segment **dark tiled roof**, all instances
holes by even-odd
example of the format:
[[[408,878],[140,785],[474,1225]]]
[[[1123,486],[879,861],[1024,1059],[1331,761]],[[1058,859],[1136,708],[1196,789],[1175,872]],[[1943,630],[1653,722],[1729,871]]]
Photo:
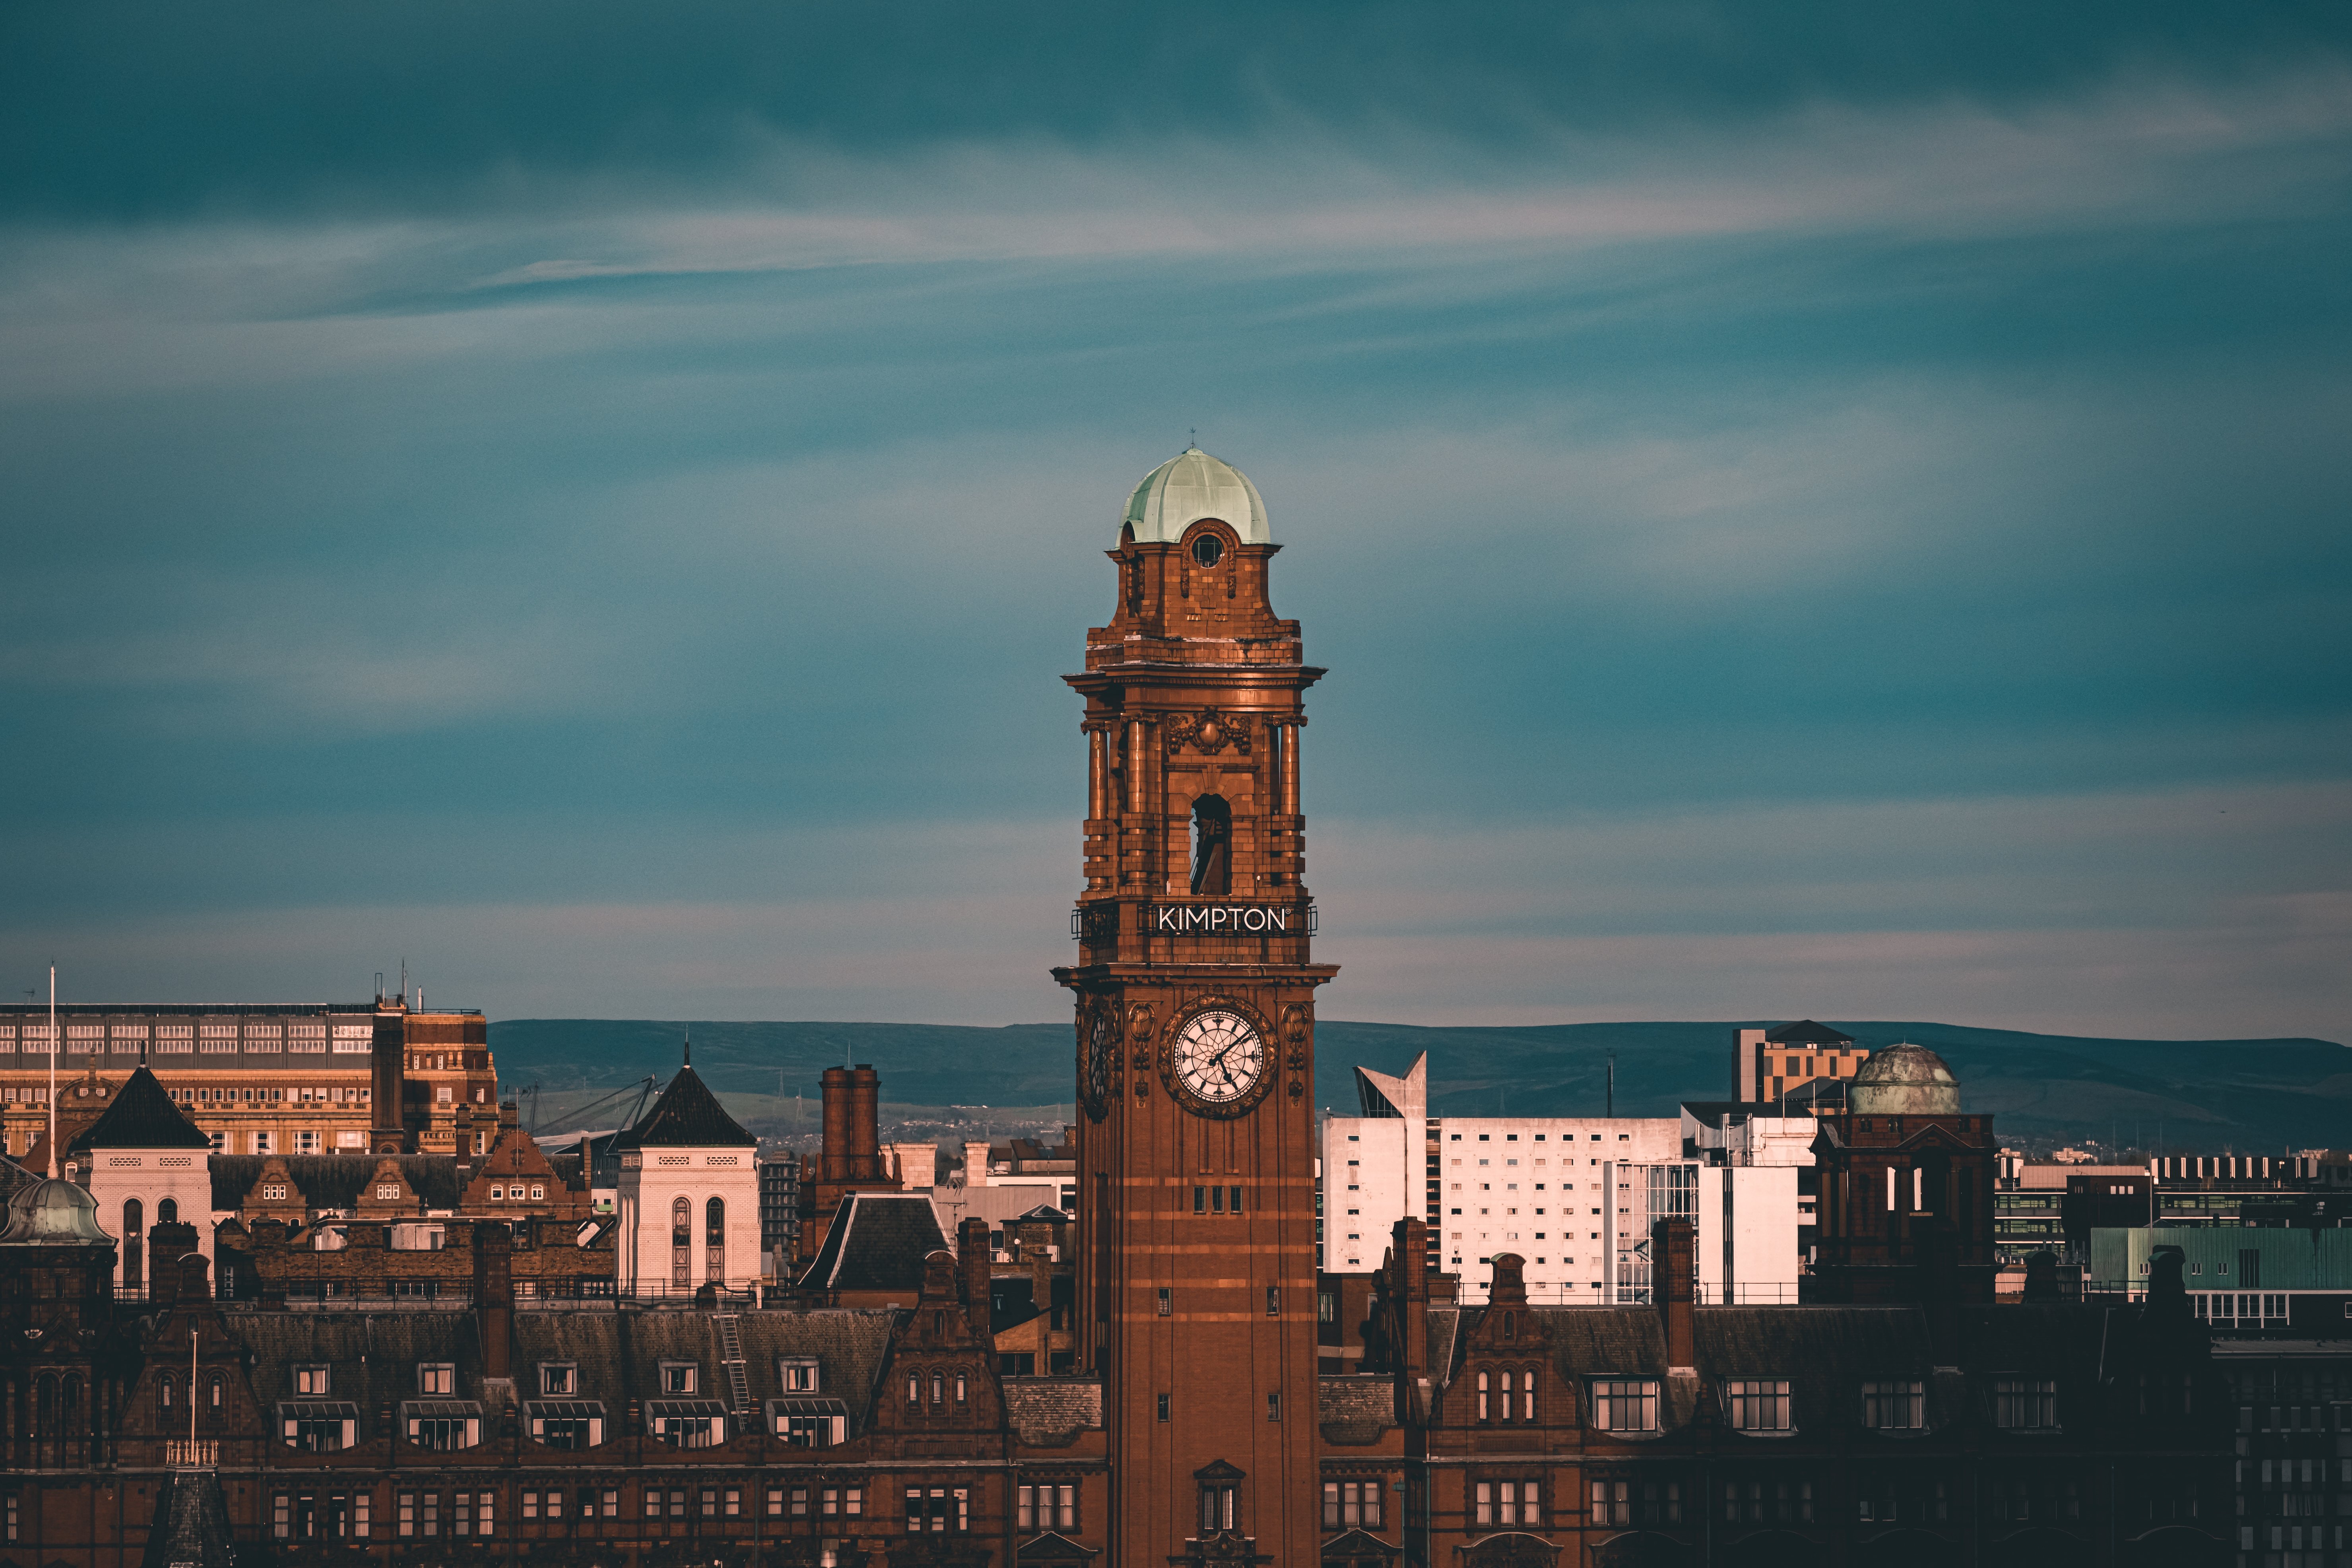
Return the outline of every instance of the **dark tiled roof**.
[[[1853,1037],[1830,1026],[1808,1019],[1781,1026],[1766,1033],[1766,1041],[1775,1045],[1802,1045],[1806,1044],[1849,1045],[1853,1043]]]
[[[511,1385],[485,1383],[477,1317],[471,1312],[431,1310],[366,1312],[303,1310],[236,1312],[224,1321],[252,1355],[254,1393],[266,1410],[292,1398],[292,1367],[318,1363],[330,1368],[329,1399],[357,1404],[364,1431],[381,1410],[419,1398],[415,1368],[419,1363],[450,1363],[456,1370],[452,1399],[478,1401],[490,1416],[510,1398],[537,1401],[539,1363],[568,1363],[577,1370],[572,1399],[603,1403],[614,1435],[629,1400],[658,1397],[662,1363],[684,1362],[701,1366],[701,1397],[724,1396],[717,1324],[707,1311],[524,1311],[515,1314]],[[752,1402],[782,1395],[778,1362],[812,1359],[819,1364],[819,1396],[842,1401],[850,1413],[852,1435],[866,1428],[895,1316],[887,1310],[746,1311],[737,1320]]]
[[[142,1063],[123,1085],[110,1106],[89,1129],[68,1144],[68,1153],[92,1149],[184,1149],[210,1151],[210,1139],[173,1101],[147,1066]]]
[[[153,1521],[141,1561],[142,1568],[234,1568],[237,1554],[217,1471],[210,1469],[181,1469],[169,1474],[159,1491]]]
[[[1007,1419],[1021,1441],[1032,1447],[1064,1447],[1076,1440],[1079,1433],[1102,1426],[1102,1384],[1097,1378],[1066,1377],[1008,1377],[1002,1382]]]
[[[430,1209],[453,1210],[457,1207],[461,1187],[455,1156],[432,1154],[390,1156],[369,1153],[307,1155],[213,1155],[210,1162],[214,1207],[216,1212],[237,1210],[270,1160],[281,1160],[295,1185],[311,1208],[353,1208],[363,1187],[386,1158],[394,1161],[407,1184]]]
[[[649,1147],[756,1147],[758,1141],[729,1114],[689,1065],[683,1066],[648,1112],[618,1136],[614,1145],[621,1149]]]
[[[1318,1418],[1325,1439],[1334,1444],[1358,1446],[1375,1442],[1394,1425],[1395,1395],[1393,1381],[1385,1375],[1325,1375],[1318,1379]]]
[[[858,1289],[906,1289],[909,1306],[919,1292],[925,1273],[923,1259],[933,1251],[950,1250],[929,1197],[925,1194],[858,1193],[845,1196],[835,1212],[822,1249],[798,1281],[802,1288],[823,1290]]]

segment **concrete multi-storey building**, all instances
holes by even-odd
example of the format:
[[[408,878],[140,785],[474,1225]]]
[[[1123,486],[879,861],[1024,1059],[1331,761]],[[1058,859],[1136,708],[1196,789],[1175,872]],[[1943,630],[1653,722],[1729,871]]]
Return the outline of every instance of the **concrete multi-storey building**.
[[[1612,1305],[1650,1300],[1650,1233],[1657,1218],[1691,1217],[1700,1230],[1701,1286],[1708,1300],[1795,1301],[1800,1265],[1798,1170],[1792,1165],[1728,1164],[1686,1149],[1683,1121],[1672,1118],[1428,1117],[1425,1055],[1400,1077],[1357,1068],[1361,1116],[1326,1118],[1322,1136],[1322,1268],[1329,1275],[1370,1274],[1381,1268],[1395,1220],[1409,1216],[1424,1220],[1433,1266],[1459,1276],[1465,1301],[1484,1300],[1495,1255],[1517,1255],[1529,1299],[1547,1304]]]
[[[457,1152],[461,1120],[495,1114],[498,1083],[479,1012],[415,1010],[397,996],[363,1004],[271,1004],[191,1006],[78,1004],[57,1007],[58,1040],[52,1042],[47,1005],[0,1005],[0,1140],[9,1156],[28,1156],[47,1131],[53,1075],[60,1123],[93,1121],[142,1059],[221,1153],[302,1154],[372,1149],[379,1129],[397,1129],[419,1151]],[[379,1078],[387,1078],[399,1098],[397,1107],[378,1103]],[[487,1147],[488,1123],[478,1133]]]

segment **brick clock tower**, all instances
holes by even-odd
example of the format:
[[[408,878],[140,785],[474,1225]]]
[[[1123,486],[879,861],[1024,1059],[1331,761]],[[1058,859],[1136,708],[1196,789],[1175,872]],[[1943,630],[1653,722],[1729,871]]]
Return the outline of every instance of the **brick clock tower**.
[[[1054,975],[1076,994],[1079,1121],[1079,1325],[1082,1360],[1103,1373],[1112,1477],[1111,1562],[1127,1568],[1191,1561],[1309,1565],[1318,1561],[1313,1063],[1314,992],[1338,971],[1308,961],[1313,907],[1305,883],[1298,749],[1304,692],[1324,671],[1303,664],[1297,623],[1276,618],[1266,587],[1274,545],[1255,487],[1220,459],[1191,448],[1149,474],[1129,500],[1116,550],[1118,597],[1109,626],[1088,632],[1085,673],[1066,678],[1085,698],[1088,771],[1083,890],[1072,921],[1078,962]]]

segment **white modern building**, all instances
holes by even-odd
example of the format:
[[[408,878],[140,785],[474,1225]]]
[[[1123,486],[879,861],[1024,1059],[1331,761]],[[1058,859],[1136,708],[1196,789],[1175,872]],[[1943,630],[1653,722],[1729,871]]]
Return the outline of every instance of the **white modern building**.
[[[1427,1116],[1426,1056],[1402,1077],[1356,1069],[1362,1115],[1327,1119],[1323,1150],[1323,1268],[1333,1273],[1372,1272],[1385,1259],[1396,1221],[1408,1215],[1426,1221],[1433,1267],[1458,1277],[1464,1302],[1485,1300],[1496,1254],[1520,1256],[1531,1302],[1610,1305],[1649,1300],[1651,1226],[1661,1217],[1685,1215],[1696,1224],[1702,1300],[1796,1301],[1798,1198],[1796,1171],[1790,1167],[1714,1167],[1686,1149],[1680,1118],[1535,1117],[1436,1118]]]

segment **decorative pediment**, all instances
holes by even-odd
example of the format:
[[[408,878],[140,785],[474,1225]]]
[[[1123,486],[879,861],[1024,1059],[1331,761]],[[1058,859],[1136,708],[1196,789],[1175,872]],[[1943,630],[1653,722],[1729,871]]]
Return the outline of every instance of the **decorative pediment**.
[[[1206,1537],[1187,1539],[1185,1552],[1169,1556],[1168,1562],[1176,1568],[1250,1568],[1273,1562],[1271,1554],[1258,1552],[1255,1540],[1232,1531],[1220,1531]]]
[[[1325,1564],[1358,1563],[1386,1561],[1401,1555],[1401,1549],[1360,1528],[1351,1528],[1323,1544],[1320,1554]]]
[[[1553,1568],[1559,1549],[1545,1537],[1522,1531],[1505,1531],[1486,1536],[1473,1544],[1456,1549],[1467,1568]]]
[[[1220,1458],[1192,1473],[1196,1481],[1236,1481],[1245,1479],[1245,1472]]]
[[[1016,1552],[1016,1561],[1021,1563],[1082,1563],[1101,1555],[1100,1550],[1087,1547],[1056,1531],[1048,1531],[1023,1544]]]

